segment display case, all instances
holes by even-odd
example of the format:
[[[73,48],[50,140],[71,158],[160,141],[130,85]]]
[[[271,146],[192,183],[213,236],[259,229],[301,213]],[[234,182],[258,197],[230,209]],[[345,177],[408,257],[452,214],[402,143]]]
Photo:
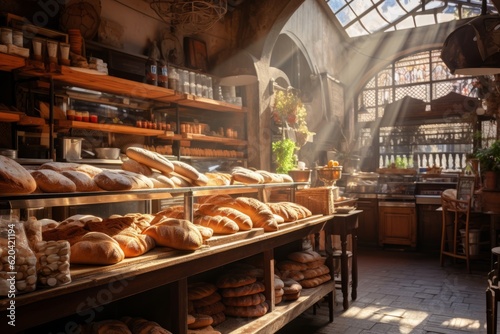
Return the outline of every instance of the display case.
[[[345,193],[350,194],[357,197],[363,197],[369,194],[376,194],[378,186],[379,173],[363,172],[350,174],[345,176]]]

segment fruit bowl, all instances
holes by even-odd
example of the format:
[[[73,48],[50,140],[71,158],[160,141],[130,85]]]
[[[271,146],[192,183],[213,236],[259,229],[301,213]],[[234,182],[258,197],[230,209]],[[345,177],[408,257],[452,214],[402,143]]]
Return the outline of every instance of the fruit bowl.
[[[294,181],[295,182],[310,182],[310,180],[311,170],[307,169],[303,170],[292,170],[288,171],[288,173],[292,178]]]
[[[342,175],[342,166],[334,166],[332,167],[317,167],[316,169],[317,173],[317,177],[327,186],[334,186],[336,181],[340,179]]]

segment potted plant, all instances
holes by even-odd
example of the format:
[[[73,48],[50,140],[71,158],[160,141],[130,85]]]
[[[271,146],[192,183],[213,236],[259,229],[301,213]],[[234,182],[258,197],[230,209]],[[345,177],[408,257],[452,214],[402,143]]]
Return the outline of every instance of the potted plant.
[[[483,185],[485,189],[493,189],[497,188],[497,184],[498,176],[500,173],[500,140],[497,140],[488,147],[480,149],[476,152],[476,157],[478,158],[481,171],[483,175]]]
[[[296,163],[295,155],[306,142],[311,140],[314,133],[309,131],[306,119],[307,115],[307,111],[298,94],[294,89],[290,88],[286,90],[279,90],[275,93],[272,111],[272,120],[280,129],[282,138],[278,141],[272,143],[272,148],[277,166],[277,172],[285,173],[294,168]]]

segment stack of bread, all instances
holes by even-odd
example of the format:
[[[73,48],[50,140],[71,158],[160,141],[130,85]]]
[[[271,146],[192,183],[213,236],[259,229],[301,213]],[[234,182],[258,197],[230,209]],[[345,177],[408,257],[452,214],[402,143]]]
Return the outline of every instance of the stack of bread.
[[[299,283],[304,288],[312,288],[331,280],[329,268],[324,264],[326,259],[316,252],[311,250],[299,251],[288,254],[288,259],[277,263],[277,268],[280,274],[279,274],[282,279],[291,279]]]
[[[225,320],[224,310],[224,306],[221,302],[221,296],[217,292],[217,287],[213,284],[209,282],[200,281],[188,284],[188,321],[187,325],[189,330],[202,330],[207,329],[208,326],[213,326],[222,322]]]
[[[265,286],[262,282],[257,281],[256,277],[246,274],[240,274],[232,272],[218,278],[216,284],[222,297],[222,302],[225,306],[225,313],[227,316],[238,317],[260,317],[267,313],[268,307],[263,293],[265,290]]]
[[[196,319],[192,325],[188,324],[188,328],[193,329],[198,329],[206,326],[207,325],[215,326],[226,320],[224,312],[225,308],[224,304],[221,302],[222,296],[218,293],[215,285],[207,282],[196,282],[188,285],[188,300],[189,306],[188,313]],[[213,321],[205,321],[211,317]]]

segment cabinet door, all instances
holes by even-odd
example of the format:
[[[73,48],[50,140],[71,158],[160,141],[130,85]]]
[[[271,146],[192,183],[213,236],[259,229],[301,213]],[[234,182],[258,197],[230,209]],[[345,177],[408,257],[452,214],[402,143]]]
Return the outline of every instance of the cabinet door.
[[[357,208],[362,211],[359,216],[358,241],[358,245],[369,246],[378,246],[378,208],[376,199],[359,199],[357,202]]]
[[[412,247],[416,247],[416,210],[412,207],[383,207],[379,207],[379,224],[380,226],[379,241],[381,245],[385,244],[408,245]]]

